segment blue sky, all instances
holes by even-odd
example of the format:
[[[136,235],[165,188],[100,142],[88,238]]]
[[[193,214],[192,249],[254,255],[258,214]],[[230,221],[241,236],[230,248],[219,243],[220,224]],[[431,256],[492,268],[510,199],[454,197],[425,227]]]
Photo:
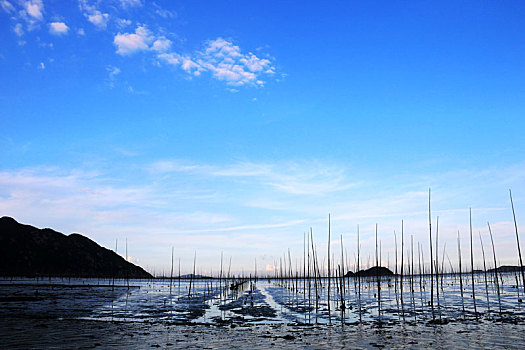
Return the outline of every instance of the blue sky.
[[[132,260],[158,273],[168,266],[172,245],[185,266],[190,266],[195,249],[203,272],[217,265],[221,252],[232,257],[234,270],[253,265],[255,257],[261,269],[269,269],[289,247],[298,260],[302,253],[302,234],[312,226],[320,250],[326,248],[327,216],[332,213],[334,236],[344,235],[350,260],[354,259],[356,227],[360,223],[364,250],[372,252],[374,223],[378,223],[385,264],[393,250],[393,230],[399,231],[402,218],[415,240],[427,246],[427,190],[433,190],[433,220],[440,216],[440,234],[452,260],[456,258],[454,238],[459,229],[467,245],[469,207],[473,208],[473,227],[488,242],[486,221],[494,226],[497,249],[503,264],[517,261],[508,190],[512,187],[519,221],[525,219],[524,113],[525,109],[525,7],[522,2],[325,2],[217,2],[120,0],[90,1],[0,0],[0,78],[0,214],[12,216],[25,223],[85,234],[108,248],[128,238]]]

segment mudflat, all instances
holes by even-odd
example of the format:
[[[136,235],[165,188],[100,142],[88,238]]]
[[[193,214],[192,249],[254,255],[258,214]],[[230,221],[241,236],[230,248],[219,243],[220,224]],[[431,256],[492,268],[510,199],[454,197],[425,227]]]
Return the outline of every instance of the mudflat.
[[[226,349],[237,348],[241,349],[288,348],[306,348],[310,349],[357,348],[367,349],[378,348],[473,348],[496,349],[500,348],[515,349],[523,348],[525,341],[524,336],[525,326],[507,323],[481,322],[475,324],[459,322],[442,325],[419,325],[403,324],[385,325],[381,327],[372,324],[364,325],[312,325],[280,324],[225,326],[206,324],[179,324],[140,322],[117,322],[74,319],[39,319],[15,317],[0,318],[0,339],[3,347],[10,349],[23,349],[44,348],[49,349],[76,348],[80,349],[103,348],[143,349],[147,348],[188,349]]]

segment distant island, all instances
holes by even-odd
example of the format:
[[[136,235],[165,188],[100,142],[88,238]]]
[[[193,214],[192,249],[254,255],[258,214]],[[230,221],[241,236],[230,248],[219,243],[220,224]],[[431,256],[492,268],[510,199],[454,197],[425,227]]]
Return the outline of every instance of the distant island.
[[[392,271],[385,267],[378,266],[374,266],[366,270],[361,270],[355,273],[351,271],[348,271],[345,276],[346,277],[361,277],[382,276],[391,276],[395,274]]]
[[[520,272],[522,268],[519,267],[521,266],[512,266],[505,265],[501,266],[496,269],[492,268],[493,269],[488,269],[487,272],[494,272],[497,270],[498,273],[503,273]]]
[[[136,278],[153,278],[153,276],[140,267],[128,262],[122,257],[114,252],[99,245],[90,239],[77,233],[66,235],[48,228],[40,229],[32,226],[19,223],[11,217],[1,217],[0,222],[0,276],[6,277],[13,276],[36,277],[42,276],[63,277]]]
[[[363,277],[386,276],[391,276],[395,275],[391,270],[385,267],[379,266],[375,266],[365,270],[361,270],[355,273],[349,270],[345,275],[345,277]],[[520,266],[501,266],[496,269],[487,269],[487,273],[492,273],[496,271],[499,273],[509,273],[522,271],[521,270]],[[473,273],[483,273],[483,270],[474,270]],[[471,272],[463,272],[463,274],[469,273]],[[444,274],[450,274],[449,272]]]

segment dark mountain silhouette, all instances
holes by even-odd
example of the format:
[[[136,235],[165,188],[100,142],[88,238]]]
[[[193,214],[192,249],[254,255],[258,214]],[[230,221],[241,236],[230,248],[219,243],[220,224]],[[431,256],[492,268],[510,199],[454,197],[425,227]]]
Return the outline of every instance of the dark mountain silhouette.
[[[356,273],[351,272],[353,271],[348,271],[345,277],[355,277],[359,276],[363,277],[378,276],[376,275],[383,276],[389,276],[394,275],[392,271],[385,267],[378,266],[374,266],[366,270],[361,270]]]
[[[112,251],[103,247],[86,237],[76,233],[65,235],[48,228],[41,229],[28,225],[21,224],[9,217],[1,217],[0,222],[0,276],[25,276],[30,277],[43,276],[92,277],[143,278],[152,278],[152,276],[140,267],[128,262],[123,258]]]

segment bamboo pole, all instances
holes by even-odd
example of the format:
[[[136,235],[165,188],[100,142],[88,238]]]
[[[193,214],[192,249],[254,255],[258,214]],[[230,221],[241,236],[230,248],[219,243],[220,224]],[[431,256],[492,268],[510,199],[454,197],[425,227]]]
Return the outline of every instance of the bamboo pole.
[[[359,314],[360,322],[362,321],[361,304],[361,288],[360,267],[360,238],[359,223],[357,226],[357,268],[358,288],[358,296]]]
[[[381,320],[381,289],[380,285],[379,266],[378,245],[378,226],[376,222],[375,229],[375,244],[376,272],[377,284],[378,304],[378,311],[379,323]]]
[[[487,273],[485,255],[484,248],[481,234],[479,231],[480,244],[481,244],[483,260],[484,274],[484,279],[486,292],[487,304],[488,311],[490,311],[490,305],[488,288]]]
[[[328,252],[328,258],[327,256],[328,262],[328,280],[327,295],[327,299],[329,318],[329,323],[331,323],[331,314],[330,297],[331,277],[330,253],[330,240],[331,230],[330,215],[329,213],[328,220],[328,248],[327,246]]]
[[[491,228],[489,222],[487,222],[488,227],[491,240],[493,255],[494,269],[495,277],[495,281],[497,289],[498,301],[499,305],[500,317],[502,312],[501,303],[500,289],[498,275],[498,270],[496,256],[493,238]]]
[[[522,278],[523,289],[525,294],[525,273],[523,264],[522,260],[522,256],[520,246],[520,242],[519,238],[517,222],[514,207],[511,190],[509,188],[509,192],[512,210],[514,222],[516,236],[518,252],[520,265],[520,269]]]
[[[405,320],[404,309],[403,291],[404,287],[403,284],[404,264],[404,222],[402,219],[401,239],[401,265],[400,286],[400,296],[403,320]]]
[[[464,301],[463,290],[463,286],[462,273],[463,275],[462,266],[462,258],[461,254],[460,237],[460,233],[458,229],[457,241],[458,247],[459,271],[460,291],[461,297],[462,307],[464,318],[465,316],[465,310]]]
[[[434,274],[433,265],[433,260],[432,239],[431,218],[431,189],[429,188],[428,214],[429,214],[429,226],[430,248],[430,270],[431,284],[430,282],[431,289],[430,293],[431,305],[432,314],[433,320],[435,316],[434,314],[433,285],[433,272]]]
[[[472,212],[470,207],[469,209],[469,213],[470,221],[469,219],[470,227],[470,238],[471,258],[471,267],[472,287],[472,292],[474,307],[475,316],[477,319],[477,311],[475,293],[475,288],[474,271],[473,260],[474,262],[473,255],[473,245],[472,224]]]

